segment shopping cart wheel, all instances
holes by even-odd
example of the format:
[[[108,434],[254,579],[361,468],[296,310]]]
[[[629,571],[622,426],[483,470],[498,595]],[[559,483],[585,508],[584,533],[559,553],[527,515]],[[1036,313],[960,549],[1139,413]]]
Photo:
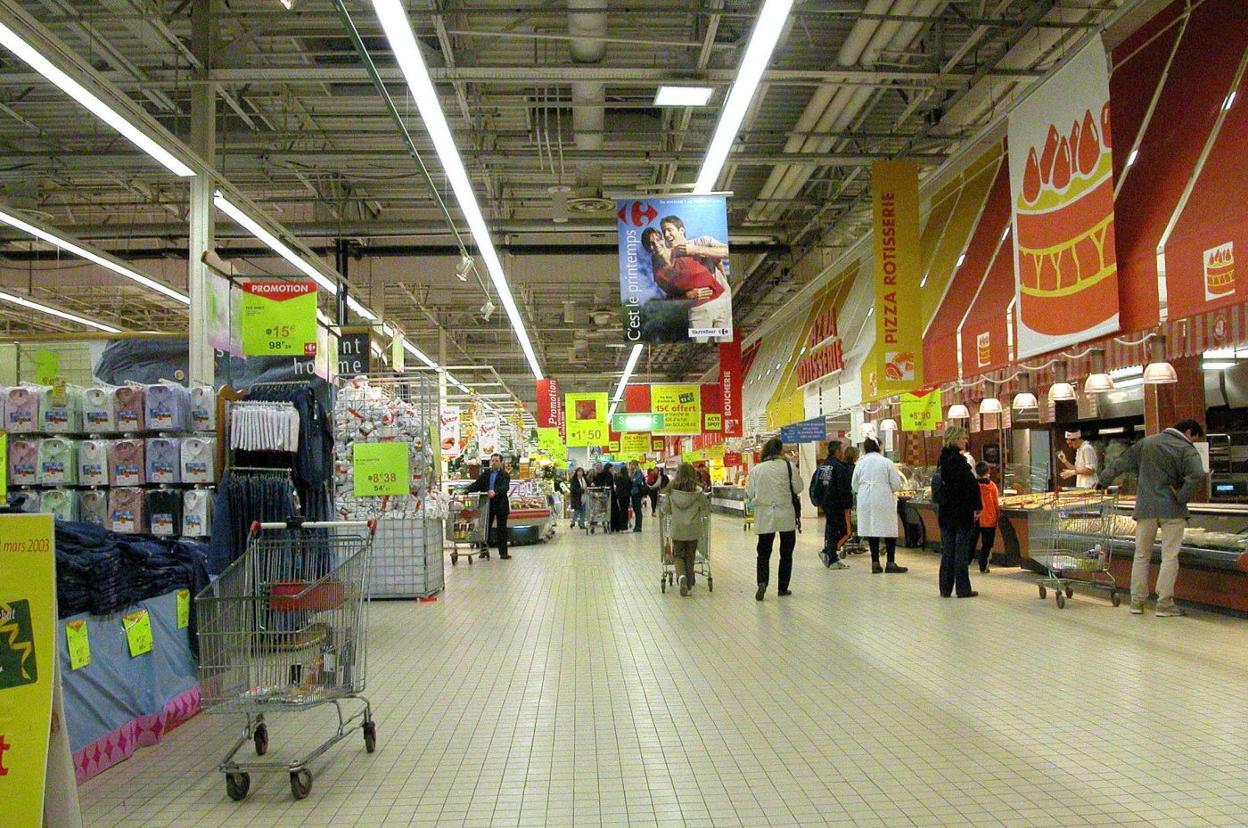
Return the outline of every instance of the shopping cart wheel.
[[[1114,607],[1120,606],[1121,602],[1121,597],[1117,591],[1111,591],[1110,598],[1111,602]]]
[[[226,775],[226,784],[227,794],[232,801],[242,801],[248,794],[250,786],[250,776],[246,773],[230,773]]]
[[[301,800],[306,798],[310,793],[312,786],[312,776],[309,770],[304,769],[297,771],[290,772],[290,782],[292,794],[295,799]]]
[[[1066,598],[1060,590],[1055,592],[1056,603],[1058,608],[1063,609],[1066,603]]]
[[[1040,599],[1044,599],[1047,597],[1047,593],[1046,589],[1043,585],[1039,585],[1038,587]]]
[[[262,723],[254,728],[253,738],[256,754],[262,756],[267,753],[269,745],[269,738],[266,725]]]
[[[454,567],[457,563],[458,558],[458,554],[453,552],[450,557],[451,557],[452,564]]]
[[[1074,591],[1072,586],[1068,585],[1065,588],[1065,594],[1067,598],[1073,598],[1073,593]]]
[[[371,720],[363,723],[362,728],[366,752],[371,754],[375,752],[376,748],[376,727],[375,722]]]

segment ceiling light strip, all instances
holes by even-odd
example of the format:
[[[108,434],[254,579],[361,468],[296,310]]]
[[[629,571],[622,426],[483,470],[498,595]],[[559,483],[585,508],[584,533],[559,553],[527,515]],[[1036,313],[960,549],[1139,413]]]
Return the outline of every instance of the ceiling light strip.
[[[178,177],[195,177],[195,171],[159,144],[129,120],[56,66],[21,36],[3,23],[0,23],[0,44],[11,52],[60,89]]]
[[[544,375],[513,297],[465,168],[455,143],[432,80],[422,58],[401,0],[373,0],[373,6],[413,97],[471,233],[533,373],[540,380]]]
[[[318,270],[256,221],[228,200],[219,190],[214,193],[214,203],[219,209],[303,273],[332,294],[337,294],[337,284]],[[369,318],[375,320],[377,316],[369,314]],[[352,297],[348,297],[348,304],[354,301]]]
[[[0,301],[3,301],[89,327],[108,333],[123,333],[120,329],[101,323],[46,305],[39,303],[11,293],[0,291]]]
[[[693,190],[694,194],[705,194],[713,191],[762,77],[789,16],[795,0],[766,0],[760,12],[758,21],[752,33],[735,80],[729,92]]]
[[[186,305],[191,305],[189,296],[160,282],[139,273],[101,251],[95,251],[66,236],[57,234],[29,222],[0,208],[0,221],[61,249],[92,262],[113,272]]]

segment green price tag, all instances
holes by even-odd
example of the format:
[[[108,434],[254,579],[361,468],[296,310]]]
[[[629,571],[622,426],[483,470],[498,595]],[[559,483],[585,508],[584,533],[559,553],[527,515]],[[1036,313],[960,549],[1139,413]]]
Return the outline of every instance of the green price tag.
[[[53,385],[60,375],[60,354],[44,350],[39,350],[34,353],[35,371],[35,383],[42,385]]]
[[[409,453],[407,443],[356,443],[353,447],[354,495],[358,497],[410,494],[410,472]]]
[[[261,355],[315,357],[317,352],[317,329],[316,325],[317,285],[311,281],[256,280],[243,284],[242,339],[244,356]]]
[[[66,624],[65,630],[67,649],[69,656],[71,670],[76,671],[90,664],[91,658],[87,620],[76,620]]]
[[[191,597],[189,590],[184,589],[177,592],[176,620],[178,629],[185,629],[189,627]]]
[[[150,617],[146,610],[139,610],[122,616],[122,622],[126,635],[130,654],[132,658],[151,652],[153,648],[153,634]]]

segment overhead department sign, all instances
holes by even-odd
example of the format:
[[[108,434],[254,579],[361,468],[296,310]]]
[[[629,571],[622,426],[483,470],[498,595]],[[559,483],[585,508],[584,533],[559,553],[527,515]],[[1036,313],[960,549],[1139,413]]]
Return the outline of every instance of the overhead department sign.
[[[874,347],[876,382],[876,392],[882,395],[911,390],[921,384],[923,375],[922,356],[922,318],[919,298],[921,277],[919,206],[917,167],[911,160],[876,161],[872,169],[874,272],[875,301],[874,308],[876,341]]]

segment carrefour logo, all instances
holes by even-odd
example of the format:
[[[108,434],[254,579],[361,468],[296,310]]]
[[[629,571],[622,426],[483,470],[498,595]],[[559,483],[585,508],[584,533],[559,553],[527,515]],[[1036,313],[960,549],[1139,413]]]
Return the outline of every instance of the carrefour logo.
[[[658,217],[658,212],[651,204],[641,201],[633,201],[620,207],[617,213],[618,220],[623,224],[641,227],[648,225]]]

